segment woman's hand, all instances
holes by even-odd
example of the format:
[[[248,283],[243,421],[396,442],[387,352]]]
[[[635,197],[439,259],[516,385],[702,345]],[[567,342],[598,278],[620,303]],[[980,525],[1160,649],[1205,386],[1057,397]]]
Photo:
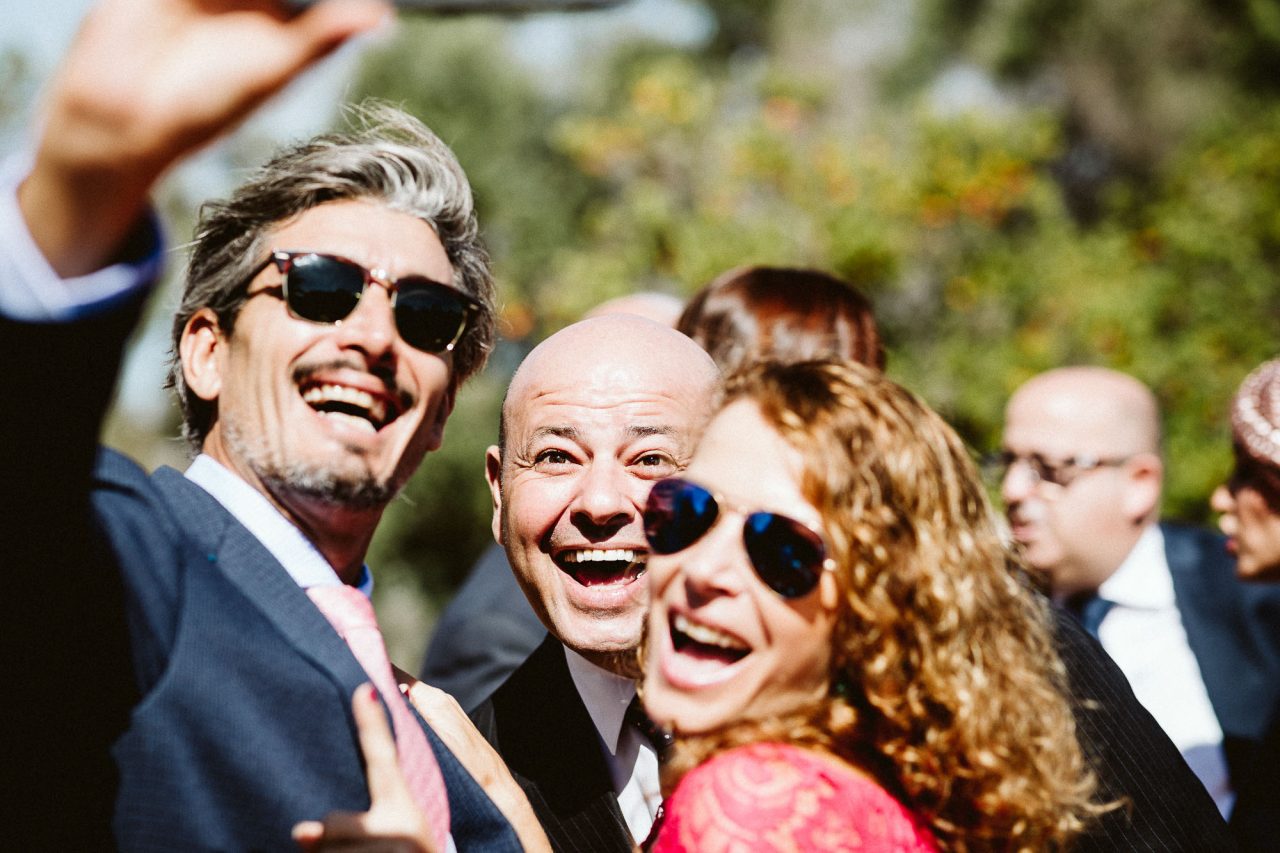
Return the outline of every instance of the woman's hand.
[[[422,716],[484,790],[511,824],[525,849],[533,853],[551,850],[549,841],[526,796],[501,758],[474,726],[453,697],[447,693],[423,683],[396,667],[395,674],[402,690]]]
[[[365,684],[354,693],[352,702],[358,737],[365,760],[371,803],[370,810],[362,813],[334,811],[320,821],[304,821],[293,827],[293,837],[301,849],[308,852],[340,849],[365,853],[442,853],[433,845],[432,834],[423,814],[416,804],[400,770],[395,742],[379,697],[372,685]]]

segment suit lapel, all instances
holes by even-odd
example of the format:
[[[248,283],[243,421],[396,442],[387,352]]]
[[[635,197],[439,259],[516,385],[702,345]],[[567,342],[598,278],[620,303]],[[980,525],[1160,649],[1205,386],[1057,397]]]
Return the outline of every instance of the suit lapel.
[[[602,752],[598,734],[568,672],[562,644],[550,636],[492,698],[497,747],[525,790],[557,850],[628,851],[633,847]]]
[[[1211,703],[1227,738],[1237,734],[1253,738],[1261,735],[1259,721],[1266,715],[1258,710],[1270,707],[1275,698],[1263,654],[1251,637],[1242,601],[1243,592],[1236,584],[1233,567],[1218,539],[1205,534],[1202,541],[1198,532],[1163,526],[1166,555],[1174,587],[1175,598],[1187,636],[1188,643],[1196,659]],[[1213,553],[1209,546],[1217,546],[1219,553]]]
[[[275,557],[214,498],[174,469],[161,467],[154,475],[153,482],[169,502],[176,519],[200,546],[212,567],[216,567],[299,653],[332,678],[348,696],[368,678],[346,644]]]

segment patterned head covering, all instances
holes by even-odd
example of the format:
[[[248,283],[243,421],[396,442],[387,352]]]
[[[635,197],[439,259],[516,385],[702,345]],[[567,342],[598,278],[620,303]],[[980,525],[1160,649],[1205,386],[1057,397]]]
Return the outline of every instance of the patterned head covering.
[[[1233,439],[1240,460],[1251,462],[1256,472],[1265,478],[1276,492],[1280,494],[1280,359],[1273,359],[1262,364],[1246,377],[1236,394],[1231,408],[1231,422]]]

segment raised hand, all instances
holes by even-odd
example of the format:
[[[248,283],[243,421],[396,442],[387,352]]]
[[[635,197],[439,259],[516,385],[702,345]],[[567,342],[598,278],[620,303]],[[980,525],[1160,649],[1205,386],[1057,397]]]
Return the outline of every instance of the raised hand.
[[[89,14],[57,73],[42,115],[43,128],[32,173],[20,188],[19,201],[36,243],[64,277],[90,271],[110,261],[145,206],[151,185],[175,162],[235,125],[304,69],[354,35],[372,29],[391,15],[383,0],[325,0],[293,16],[279,0],[103,0]]]
[[[329,850],[356,851],[363,853],[436,853],[424,815],[416,804],[400,771],[394,739],[378,694],[372,685],[365,684],[354,693],[352,703],[359,741],[364,755],[371,805],[367,812],[332,812],[321,821],[304,821],[294,827],[293,836],[301,849],[310,853]]]

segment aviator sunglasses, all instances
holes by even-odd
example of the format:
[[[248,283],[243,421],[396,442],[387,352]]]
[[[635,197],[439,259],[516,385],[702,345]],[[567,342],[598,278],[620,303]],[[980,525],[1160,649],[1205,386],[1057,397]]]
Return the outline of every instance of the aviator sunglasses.
[[[782,597],[792,599],[806,595],[817,585],[821,572],[835,567],[821,535],[802,522],[774,512],[757,511],[744,514],[743,541],[754,571],[767,586]],[[644,513],[644,531],[651,550],[659,555],[673,554],[692,546],[714,526],[720,515],[720,499],[701,486],[681,478],[669,478],[657,482],[650,493]]]
[[[452,351],[480,309],[478,302],[455,288],[420,275],[412,275],[391,281],[379,270],[370,270],[355,262],[338,256],[314,252],[273,250],[270,256],[251,273],[250,281],[273,262],[283,276],[281,284],[254,292],[250,297],[263,293],[282,296],[291,315],[299,319],[322,324],[337,324],[350,315],[369,286],[376,284],[388,289],[398,334],[410,346],[428,353]]]

